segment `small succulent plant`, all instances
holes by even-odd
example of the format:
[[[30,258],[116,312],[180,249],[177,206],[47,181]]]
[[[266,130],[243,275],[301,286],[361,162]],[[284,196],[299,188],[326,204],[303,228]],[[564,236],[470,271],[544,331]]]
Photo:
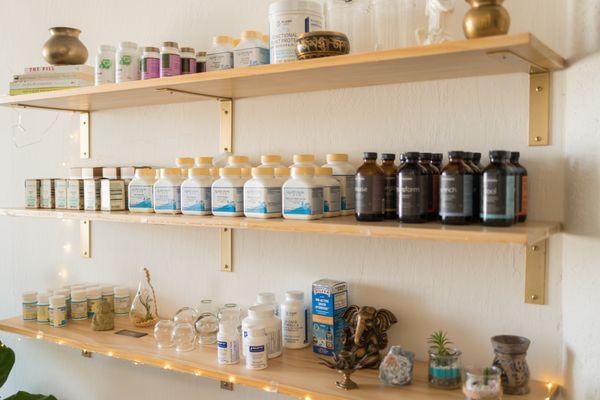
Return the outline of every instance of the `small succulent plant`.
[[[448,339],[446,332],[440,330],[432,333],[429,338],[428,341],[432,350],[436,352],[438,356],[449,356],[454,353],[452,349],[447,346],[454,343]]]

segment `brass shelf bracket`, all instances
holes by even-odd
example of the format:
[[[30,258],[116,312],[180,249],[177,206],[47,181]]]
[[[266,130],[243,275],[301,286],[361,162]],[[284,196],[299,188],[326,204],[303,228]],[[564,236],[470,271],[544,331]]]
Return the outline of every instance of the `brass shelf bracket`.
[[[82,257],[87,258],[91,258],[91,220],[81,220],[80,223],[80,253]]]
[[[220,381],[220,388],[223,390],[233,391],[234,389],[234,384],[233,382],[225,381]]]
[[[548,240],[546,239],[531,245],[528,245],[526,249],[525,272],[525,303],[531,304],[542,305],[546,304],[547,264],[547,258]]]
[[[233,139],[233,100],[229,99],[219,98],[220,125],[219,142],[219,153],[232,153]],[[219,233],[220,251],[220,270],[223,272],[233,272],[232,259],[233,259],[232,252],[233,233],[231,228],[222,228]]]

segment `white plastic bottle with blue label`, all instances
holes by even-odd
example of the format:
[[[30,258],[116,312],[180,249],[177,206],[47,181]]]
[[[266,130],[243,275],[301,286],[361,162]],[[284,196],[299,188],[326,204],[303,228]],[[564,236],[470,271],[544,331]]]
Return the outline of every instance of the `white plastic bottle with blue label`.
[[[245,345],[244,351],[246,368],[253,370],[261,370],[267,368],[268,364],[267,349],[267,335],[265,329],[261,327],[250,327],[247,332],[247,336],[244,341]]]
[[[180,168],[164,168],[160,170],[160,177],[154,186],[154,209],[156,213],[173,214],[181,214],[181,185],[183,181]]]
[[[281,217],[282,203],[282,182],[274,177],[274,169],[269,167],[263,168],[252,168],[252,179],[248,180],[244,185],[244,216],[252,218],[272,218]]]
[[[240,359],[240,339],[237,328],[237,325],[230,321],[219,322],[219,331],[217,337],[218,363],[226,365],[237,364]]]
[[[234,68],[255,66],[258,65],[269,64],[269,51],[264,46],[261,33],[257,31],[245,31],[241,33],[241,40],[234,50]]]
[[[241,176],[241,169],[236,167],[220,168],[220,178],[213,183],[211,192],[212,212],[214,216],[223,216],[236,217],[244,215],[243,198],[243,187],[246,179]]]
[[[246,168],[252,168],[252,166],[247,156],[239,155],[233,155],[228,157],[227,162],[227,167]]]
[[[317,183],[323,186],[323,201],[324,199],[323,214],[324,218],[335,217],[341,215],[341,186],[338,180],[332,177],[332,169],[328,167],[319,167],[315,169],[315,179]]]
[[[181,184],[181,210],[184,215],[212,215],[211,194],[212,184],[214,181],[208,168],[192,168],[188,170],[188,178]]]
[[[211,49],[207,51],[206,60],[206,72],[229,69],[233,68],[233,39],[229,36],[221,36],[223,35],[213,37],[213,43]]]
[[[258,166],[258,168],[278,168],[285,167],[285,166],[282,162],[282,157],[279,155],[262,155],[261,158],[261,165]]]
[[[341,190],[341,207],[342,215],[355,215],[355,182],[356,168],[349,163],[347,154],[327,154],[326,158],[328,163],[322,166],[332,168],[334,178],[340,182]]]
[[[293,166],[291,174],[292,178],[287,181],[283,186],[283,217],[287,219],[292,219],[311,220],[323,218],[323,187],[317,183],[313,176],[315,172],[313,167],[305,167]]]
[[[128,184],[128,208],[130,212],[141,213],[154,213],[154,206],[153,195],[154,185],[156,182],[156,172],[152,169],[147,168],[145,169],[136,169],[134,179]]]

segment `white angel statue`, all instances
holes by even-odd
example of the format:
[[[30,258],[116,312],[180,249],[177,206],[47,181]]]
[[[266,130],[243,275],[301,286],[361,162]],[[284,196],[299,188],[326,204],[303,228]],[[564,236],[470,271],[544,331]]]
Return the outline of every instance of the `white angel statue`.
[[[419,28],[416,32],[416,37],[418,44],[425,45],[440,43],[450,40],[450,35],[445,31],[447,18],[454,10],[453,0],[426,0],[426,5],[425,14],[428,18],[428,27]]]

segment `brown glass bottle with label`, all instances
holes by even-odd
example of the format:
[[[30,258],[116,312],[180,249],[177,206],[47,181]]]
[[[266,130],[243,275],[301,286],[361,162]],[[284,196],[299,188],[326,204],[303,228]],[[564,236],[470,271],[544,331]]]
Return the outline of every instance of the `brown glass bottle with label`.
[[[489,152],[490,164],[483,169],[481,183],[481,201],[480,214],[483,225],[490,226],[510,226],[514,224],[515,216],[515,169],[512,165],[508,163],[510,156],[510,152],[499,150],[494,150]]]
[[[399,167],[397,192],[398,204],[397,209],[399,221],[406,223],[422,223],[427,221],[427,214],[425,198],[423,194],[427,183],[428,172],[426,168],[419,164],[419,152],[407,152],[405,155],[406,162]]]
[[[471,168],[474,174],[473,185],[473,222],[479,221],[479,217],[480,211],[479,209],[480,205],[480,188],[481,170],[474,161],[475,153],[469,152],[465,152],[464,162]]]
[[[356,217],[357,221],[382,221],[384,217],[385,179],[384,171],[377,164],[377,153],[371,152],[364,152],[364,163],[358,168],[355,181]]]
[[[426,168],[428,172],[426,195],[426,200],[427,216],[428,220],[436,220],[439,216],[439,191],[440,173],[439,169],[432,164],[432,153],[420,153],[419,160],[419,164]]]
[[[526,168],[520,164],[519,160],[520,158],[520,152],[511,152],[510,163],[516,168],[517,172],[516,178],[518,190],[517,204],[516,213],[518,217],[518,222],[525,222],[527,218],[528,210],[528,174]]]
[[[434,166],[440,171],[442,170],[443,158],[443,154],[441,153],[433,153],[432,156],[431,162],[433,166]]]
[[[385,179],[385,188],[384,217],[386,219],[397,219],[397,177],[398,169],[394,162],[396,157],[395,154],[387,153],[383,153],[381,157],[382,161],[381,168],[383,170]]]
[[[443,169],[441,173],[440,184],[440,216],[443,224],[456,225],[466,225],[472,223],[473,219],[473,185],[474,175],[473,171],[464,161],[464,151],[452,151],[448,153],[449,158],[449,162]]]

